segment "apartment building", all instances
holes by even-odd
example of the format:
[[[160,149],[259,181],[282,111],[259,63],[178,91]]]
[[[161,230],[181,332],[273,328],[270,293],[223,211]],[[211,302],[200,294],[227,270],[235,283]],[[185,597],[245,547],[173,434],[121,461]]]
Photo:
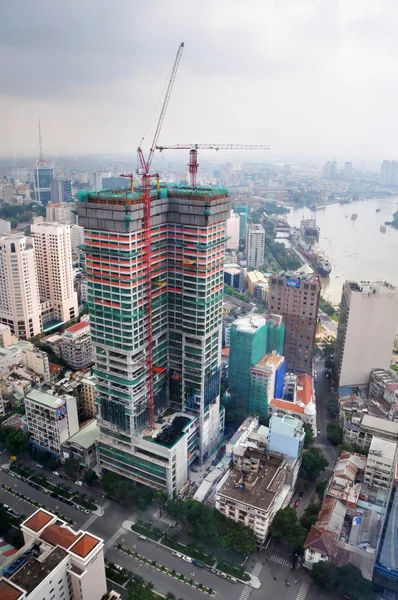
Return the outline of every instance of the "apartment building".
[[[397,448],[397,443],[373,437],[369,450],[364,479],[367,484],[372,488],[380,488],[388,490],[391,486],[395,471],[395,467]]]
[[[27,237],[22,233],[0,234],[0,322],[10,327],[11,333],[19,338],[28,339],[41,333],[41,311],[34,245],[31,239]]]
[[[76,398],[65,394],[61,396],[55,396],[51,393],[33,389],[27,395],[25,399],[26,418],[27,426],[30,436],[30,443],[41,450],[49,452],[56,456],[60,455],[62,443],[79,431],[79,427]]]
[[[9,325],[7,325],[0,323],[0,348],[7,348],[12,345],[18,343],[18,338],[11,333],[11,329]]]
[[[95,348],[91,336],[90,323],[86,321],[80,321],[65,330],[59,342],[61,356],[67,363],[69,367],[76,370],[89,367],[94,364],[95,358]]]
[[[226,249],[231,250],[239,250],[239,241],[240,219],[240,215],[231,210],[230,215],[226,222],[226,238],[227,236],[226,245]]]
[[[374,437],[394,442],[398,442],[398,423],[384,419],[368,415],[364,415],[360,418],[354,418],[346,422],[344,428],[344,442],[352,443],[363,448],[369,448]]]
[[[53,322],[67,322],[77,317],[78,313],[77,295],[74,289],[74,282],[72,264],[70,229],[69,225],[57,223],[41,223],[31,225],[31,230],[35,243],[35,251],[38,277],[40,300],[42,304],[42,317],[44,330]]]
[[[201,463],[219,442],[223,431],[224,413],[219,404],[221,364],[221,328],[225,239],[225,223],[230,211],[227,189],[221,188],[192,188],[181,186],[167,187],[151,188],[151,257],[147,256],[141,191],[99,192],[79,193],[78,211],[79,223],[85,228],[85,246],[91,331],[96,350],[96,364],[93,372],[98,378],[97,393],[98,423],[101,431],[99,443],[99,462],[101,466],[147,485],[159,486],[174,494],[183,476],[177,476],[177,471],[184,471],[187,478],[187,465],[198,459]],[[155,421],[168,411],[172,413],[166,437]],[[154,368],[152,374],[147,370],[146,357],[149,338],[152,342]],[[148,398],[153,377],[154,422],[152,427]],[[151,283],[145,279],[147,260],[151,260]],[[181,452],[170,446],[168,439],[174,439]],[[195,431],[191,440],[190,433],[191,427]]]
[[[81,409],[82,418],[87,419],[96,418],[95,393],[97,379],[95,375],[90,375],[81,379],[81,384],[79,398],[79,413]]]
[[[265,236],[264,228],[259,224],[250,224],[247,229],[246,238],[246,244],[247,266],[257,269],[264,264]]]
[[[315,274],[299,275],[282,272],[275,276],[269,278],[268,311],[284,316],[285,330],[284,354],[288,370],[294,373],[303,373],[312,374],[313,355],[318,318],[318,313],[321,285],[320,277]]]
[[[104,544],[102,539],[86,531],[73,529],[55,515],[43,509],[39,509],[21,524],[24,541],[23,547],[2,563],[2,576],[0,580],[0,599],[8,600],[100,600],[107,592],[104,556]]]
[[[243,457],[235,454],[234,465],[227,480],[216,495],[216,508],[220,513],[233,520],[253,529],[257,541],[259,545],[263,544],[267,536],[269,528],[277,511],[282,506],[278,502],[279,495],[282,491],[286,480],[287,466],[282,454],[266,452],[256,448],[246,447],[243,452]]]
[[[71,202],[52,202],[46,206],[46,220],[49,222],[67,223],[74,224],[77,220],[75,212],[76,212],[76,207],[75,203]]]
[[[389,369],[398,319],[398,292],[395,287],[384,282],[364,282],[346,281],[343,286],[339,321],[337,334],[335,360],[340,386],[368,384],[371,372],[375,369]]]

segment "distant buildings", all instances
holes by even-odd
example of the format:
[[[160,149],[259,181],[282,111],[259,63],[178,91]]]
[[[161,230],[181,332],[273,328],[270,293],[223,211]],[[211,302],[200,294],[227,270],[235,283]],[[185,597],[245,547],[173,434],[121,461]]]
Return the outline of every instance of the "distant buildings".
[[[380,282],[362,282],[346,281],[343,286],[339,321],[336,344],[336,370],[338,374],[340,386],[368,384],[372,369],[389,369],[398,319],[398,292],[393,286]]]
[[[344,442],[355,444],[363,449],[369,448],[374,437],[388,441],[398,442],[398,423],[365,414],[361,417],[352,416],[351,419],[346,421],[344,427]]]
[[[54,178],[54,167],[42,159],[38,161],[36,166],[34,170],[34,185],[35,201],[40,203],[45,206],[51,202],[51,183]]]
[[[226,249],[231,250],[238,250],[239,246],[240,217],[238,213],[235,213],[232,209],[230,215],[226,222],[226,237],[228,238],[226,242]]]
[[[398,166],[398,162],[395,160],[392,161],[388,160],[384,160],[381,165],[380,180],[380,185],[389,185],[393,186],[397,184]]]
[[[327,161],[324,166],[323,171],[323,175],[325,179],[331,179],[331,162],[329,161]]]
[[[71,181],[60,177],[55,177],[51,182],[51,202],[56,204],[61,203],[67,203],[73,201],[72,189],[72,185]]]
[[[12,204],[13,202],[13,198],[15,193],[15,189],[13,185],[9,183],[4,182],[0,184],[0,198],[3,202],[3,204]]]
[[[31,240],[22,233],[0,235],[0,322],[9,326],[12,334],[23,339],[28,339],[41,333],[41,311],[34,245]]]
[[[30,443],[35,447],[53,454],[59,457],[61,450],[61,444],[79,431],[79,425],[76,400],[73,396],[66,395],[60,396],[56,396],[51,393],[37,390],[31,390],[25,398],[25,404],[27,425],[30,436]]]
[[[244,243],[246,239],[246,233],[248,221],[248,218],[250,211],[249,207],[246,203],[245,205],[239,204],[234,204],[233,207],[235,212],[239,215],[240,219],[239,232],[239,237],[240,243]]]
[[[352,162],[346,162],[344,167],[343,178],[345,181],[349,181],[352,180],[353,176],[353,167]]]
[[[8,221],[1,219],[0,220],[0,234],[10,233],[11,231],[11,223]]]
[[[71,223],[76,223],[76,216],[73,211],[76,209],[75,204],[70,202],[54,203],[52,202],[46,206],[46,218],[48,222]]]
[[[259,268],[264,263],[265,234],[264,228],[259,224],[250,224],[247,229],[246,242],[247,267]]]
[[[313,355],[318,318],[318,312],[321,286],[320,277],[314,274],[300,275],[279,274],[270,276],[269,281],[268,310],[272,313],[283,315],[286,328],[285,333],[284,354],[288,371],[312,374]]]
[[[58,223],[44,223],[31,225],[31,232],[34,238],[40,297],[42,304],[42,312],[43,330],[48,329],[52,322],[67,322],[78,316],[77,294],[74,289],[71,248],[70,226]]]
[[[103,540],[86,531],[73,529],[58,516],[40,508],[21,524],[24,544],[16,553],[9,556],[2,563],[2,575],[0,579],[0,599],[5,600],[90,600],[104,598],[107,593]]]

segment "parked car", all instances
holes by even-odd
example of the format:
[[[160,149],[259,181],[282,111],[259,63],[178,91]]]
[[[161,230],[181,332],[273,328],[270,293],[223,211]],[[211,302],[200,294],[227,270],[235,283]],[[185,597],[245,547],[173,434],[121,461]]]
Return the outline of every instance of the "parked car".
[[[79,486],[83,486],[83,482],[84,481],[78,480],[74,483]]]
[[[193,559],[191,557],[184,555],[183,554],[182,559],[185,561],[189,563],[193,563]]]
[[[219,577],[223,577],[221,578],[227,579],[227,575],[224,573],[220,571],[217,571],[216,573]]]
[[[205,568],[205,566],[206,566],[204,562],[200,560],[194,559],[193,562],[194,565],[197,566],[201,568]]]
[[[294,508],[297,508],[298,507],[300,503],[300,499],[297,499],[294,504]]]
[[[227,576],[228,581],[232,582],[233,583],[237,584],[238,582],[236,578],[231,576]]]
[[[43,469],[44,467],[42,464],[38,463],[37,462],[35,466],[38,468]]]
[[[178,558],[183,558],[183,555],[175,551],[176,552],[172,552],[172,555]]]
[[[53,471],[53,475],[58,476],[60,475],[58,471]]]

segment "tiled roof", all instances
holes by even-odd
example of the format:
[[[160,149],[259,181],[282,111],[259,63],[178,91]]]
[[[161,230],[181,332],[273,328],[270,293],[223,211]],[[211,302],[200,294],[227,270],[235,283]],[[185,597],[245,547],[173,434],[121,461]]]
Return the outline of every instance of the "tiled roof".
[[[74,333],[79,331],[90,326],[89,322],[81,321],[66,329],[64,333]]]
[[[40,531],[40,530],[54,518],[53,516],[39,509],[33,516],[23,523],[27,527],[36,532]]]
[[[298,380],[297,399],[302,402],[306,405],[310,403],[312,399],[313,395],[313,389],[312,378],[307,374],[303,374],[298,376]]]
[[[79,536],[73,532],[67,527],[57,523],[53,523],[44,529],[44,531],[40,534],[41,539],[55,546],[58,545],[67,550],[74,543],[78,540]]]
[[[84,534],[70,549],[74,553],[84,558],[92,551],[95,546],[99,544],[99,540],[93,537],[88,534]]]
[[[16,600],[22,596],[23,592],[22,592],[6,581],[6,580],[2,579],[1,581],[0,579],[0,599],[3,600]]]
[[[336,553],[337,548],[336,539],[336,535],[332,533],[325,530],[321,529],[316,526],[312,526],[305,541],[304,548],[313,549],[321,553],[333,558]]]
[[[300,414],[304,414],[305,407],[286,400],[276,399],[275,398],[271,400],[270,405],[284,410],[290,411],[294,413]]]

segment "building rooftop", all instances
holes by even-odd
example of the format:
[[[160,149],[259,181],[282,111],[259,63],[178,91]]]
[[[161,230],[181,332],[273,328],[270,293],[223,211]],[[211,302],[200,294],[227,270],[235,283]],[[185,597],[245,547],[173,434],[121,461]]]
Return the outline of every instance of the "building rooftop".
[[[77,323],[68,328],[64,331],[64,335],[73,334],[83,330],[90,327],[90,323],[85,321],[81,321]]]
[[[64,403],[64,399],[62,397],[56,396],[50,393],[41,391],[36,389],[32,389],[27,395],[27,399],[38,403],[48,407],[49,408],[56,409]]]
[[[334,498],[324,500],[321,508],[316,525],[319,528],[325,529],[330,532],[337,534],[339,536],[343,528],[345,517],[347,513],[347,508],[342,502]]]
[[[67,443],[77,444],[83,448],[86,449],[90,448],[95,442],[98,439],[100,431],[97,425],[97,419],[92,419],[89,423],[84,426],[75,434],[67,440]]]
[[[297,383],[297,399],[301,402],[306,405],[310,403],[313,399],[313,384],[312,377],[307,374],[303,374],[298,376]]]
[[[57,522],[47,526],[41,533],[40,538],[54,546],[58,545],[67,550],[74,543],[79,539],[79,535],[74,532],[67,526],[61,521],[57,521]]]
[[[398,423],[384,419],[368,415],[365,414],[362,419],[361,426],[367,428],[376,430],[380,430],[380,432],[384,432],[392,434],[398,438]]]
[[[88,534],[84,534],[70,549],[70,551],[84,558],[100,543],[100,540]]]
[[[244,332],[252,334],[256,333],[259,328],[265,326],[266,322],[265,318],[263,316],[254,314],[250,314],[245,316],[240,317],[235,320],[232,325],[236,328],[237,331]]]
[[[11,583],[4,579],[0,579],[0,600],[17,600],[22,597],[24,593],[19,590]]]
[[[369,451],[369,455],[373,454],[387,459],[394,460],[397,448],[397,443],[383,439],[373,436]]]
[[[269,404],[279,409],[284,410],[290,411],[299,414],[304,414],[305,410],[305,408],[303,405],[292,402],[287,400],[278,399],[272,398]]]
[[[266,510],[278,492],[285,479],[285,473],[281,468],[284,463],[284,459],[282,455],[261,453],[263,457],[261,461],[261,467],[258,473],[251,473],[245,477],[242,472],[236,470],[232,470],[227,480],[219,491],[219,494],[252,506],[256,506]]]
[[[35,532],[38,532],[54,518],[54,515],[43,510],[39,510],[25,521],[24,520],[23,525]]]
[[[68,553],[64,549],[57,546],[50,551],[45,558],[41,555],[39,560],[33,556],[29,557],[26,563],[10,577],[10,581],[11,581],[26,591],[28,595],[58,566],[60,562],[64,560]]]
[[[271,353],[264,356],[252,369],[253,373],[257,371],[261,373],[265,370],[266,372],[270,368],[277,368],[284,361],[284,357],[280,355],[275,353]]]

